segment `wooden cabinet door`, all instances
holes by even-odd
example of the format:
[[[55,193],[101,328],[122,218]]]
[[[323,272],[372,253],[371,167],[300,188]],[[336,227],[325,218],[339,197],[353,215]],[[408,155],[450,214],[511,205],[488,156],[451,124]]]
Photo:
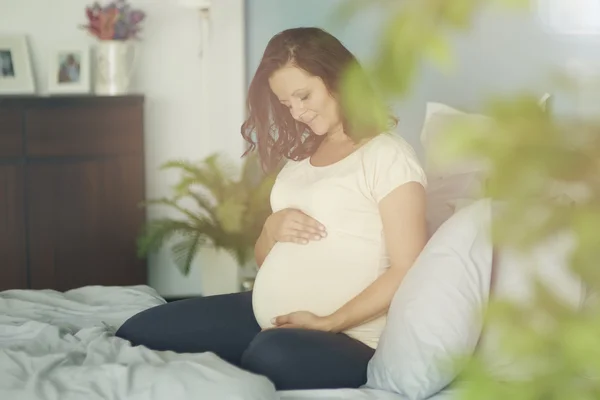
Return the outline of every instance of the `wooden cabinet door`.
[[[0,157],[19,157],[23,155],[22,113],[22,109],[15,107],[0,109]]]
[[[20,165],[0,165],[0,291],[10,289],[27,289],[26,236],[25,230],[24,197],[24,167]]]
[[[136,257],[136,239],[144,219],[144,211],[137,205],[144,198],[143,171],[143,158],[136,156],[103,157],[87,159],[68,158],[46,161],[42,159],[28,164],[28,225],[30,241],[30,277],[32,289],[51,288],[62,291],[89,285],[101,285],[112,286],[146,284],[146,263]]]

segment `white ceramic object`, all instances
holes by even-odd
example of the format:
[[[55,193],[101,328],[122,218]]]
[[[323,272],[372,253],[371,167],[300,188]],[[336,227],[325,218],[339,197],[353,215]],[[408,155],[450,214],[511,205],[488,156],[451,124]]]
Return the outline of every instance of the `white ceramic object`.
[[[134,43],[130,41],[116,41],[109,40],[98,42],[95,47],[94,62],[94,92],[98,95],[123,95],[128,94],[131,86],[131,81],[136,62],[136,48]]]

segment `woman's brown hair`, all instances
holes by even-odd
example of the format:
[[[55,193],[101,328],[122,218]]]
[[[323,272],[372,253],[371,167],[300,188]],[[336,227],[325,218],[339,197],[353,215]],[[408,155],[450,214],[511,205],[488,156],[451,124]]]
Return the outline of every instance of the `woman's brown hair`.
[[[249,88],[247,103],[248,119],[242,124],[241,132],[249,147],[245,154],[257,148],[264,170],[271,171],[278,166],[283,157],[294,160],[301,160],[313,154],[324,137],[315,135],[308,126],[294,119],[287,108],[281,104],[271,90],[269,84],[269,79],[272,74],[283,67],[293,65],[304,70],[311,75],[321,78],[329,91],[340,102],[340,88],[345,72],[351,67],[359,65],[354,55],[335,37],[320,28],[294,28],[280,32],[271,39],[268,44]],[[351,128],[348,119],[344,115],[343,107],[340,107],[344,132],[354,139],[358,136]]]

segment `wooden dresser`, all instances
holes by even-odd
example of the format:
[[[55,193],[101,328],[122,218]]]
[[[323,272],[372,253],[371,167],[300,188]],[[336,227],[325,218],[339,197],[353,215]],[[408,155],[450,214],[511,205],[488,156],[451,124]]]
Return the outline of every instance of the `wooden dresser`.
[[[67,290],[88,285],[131,285],[147,283],[146,261],[136,257],[136,238],[145,219],[145,210],[138,206],[145,194],[144,161],[143,96],[111,97],[71,97],[0,97],[0,290],[20,288]]]

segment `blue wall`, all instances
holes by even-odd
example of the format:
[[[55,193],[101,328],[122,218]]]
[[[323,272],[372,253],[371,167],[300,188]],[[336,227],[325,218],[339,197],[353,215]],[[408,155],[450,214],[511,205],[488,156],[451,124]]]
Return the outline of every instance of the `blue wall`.
[[[264,50],[270,38],[275,34],[287,28],[306,26],[318,26],[327,30],[336,36],[352,51],[358,56],[370,57],[370,44],[375,37],[375,26],[381,19],[376,10],[363,14],[358,18],[353,19],[349,25],[343,26],[334,23],[333,17],[344,0],[247,0],[246,10],[248,65],[249,77],[255,71]]]
[[[480,111],[483,101],[493,94],[504,94],[518,92],[525,88],[540,95],[547,91],[554,95],[554,105],[560,111],[569,109],[568,101],[550,84],[552,72],[557,68],[563,68],[570,57],[589,61],[600,57],[596,38],[574,36],[570,37],[547,33],[536,16],[529,14],[488,9],[479,15],[469,33],[452,38],[457,64],[453,72],[444,74],[428,65],[424,64],[409,96],[394,108],[400,119],[399,131],[416,149],[421,156],[419,137],[427,101],[440,101],[459,108],[471,111]],[[335,35],[365,63],[373,54],[376,37],[384,17],[375,11],[363,13],[347,26],[336,26],[331,19],[333,11],[345,0],[247,0],[247,39],[248,81],[252,77],[268,41],[275,33],[287,28],[302,26],[320,26]]]

